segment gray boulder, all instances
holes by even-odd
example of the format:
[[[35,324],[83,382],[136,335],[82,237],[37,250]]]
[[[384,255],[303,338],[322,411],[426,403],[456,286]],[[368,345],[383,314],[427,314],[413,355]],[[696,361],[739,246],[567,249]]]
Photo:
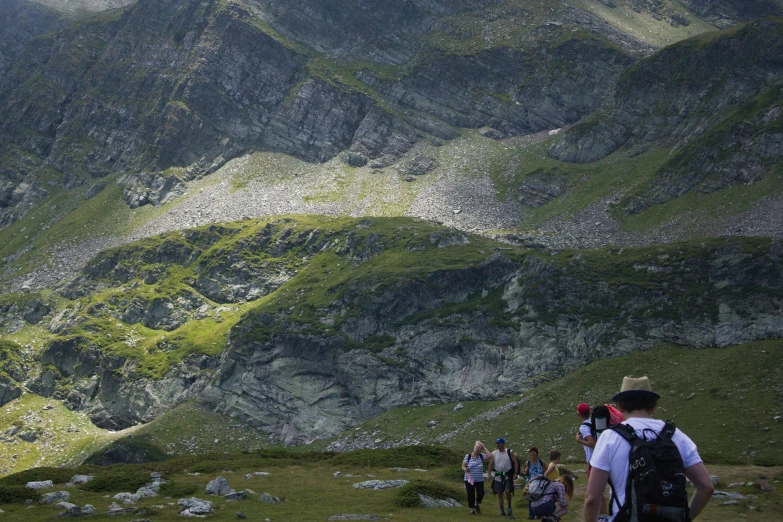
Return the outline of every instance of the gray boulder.
[[[406,480],[369,480],[352,485],[354,489],[365,489],[380,490],[398,487],[402,487],[410,482]]]
[[[330,522],[337,520],[389,520],[382,517],[378,517],[374,515],[356,515],[350,514],[352,515],[333,515],[325,520],[327,520]]]
[[[82,485],[88,482],[94,478],[94,476],[86,475],[77,475],[79,474],[73,476],[70,480],[67,485],[71,486]]]
[[[192,497],[188,499],[178,499],[178,505],[181,506],[180,511],[180,515],[187,516],[199,516],[208,514],[214,511],[213,504],[211,501],[206,501]]]
[[[480,130],[480,134],[485,137],[487,137],[496,140],[503,140],[507,136],[502,132],[492,128],[488,128]]]
[[[279,503],[280,499],[266,492],[265,492],[260,495],[258,500],[263,503]]]
[[[54,504],[61,501],[68,501],[70,497],[70,493],[66,491],[58,491],[44,494],[39,501],[39,503],[44,505],[49,504]]]
[[[86,516],[91,515],[95,513],[95,509],[93,505],[88,504],[82,507],[68,502],[58,502],[56,505],[64,511],[60,513],[59,517],[69,517]]]
[[[231,501],[239,500],[243,500],[247,499],[248,495],[248,491],[242,491],[238,492],[234,492],[224,495],[224,499],[227,500],[233,500]]]
[[[401,173],[405,175],[410,175],[414,176],[423,175],[433,170],[438,166],[438,162],[433,158],[423,155],[419,155],[404,165],[400,169]]]
[[[113,496],[114,500],[122,501],[126,503],[130,502],[134,502],[138,501],[141,497],[137,494],[128,492],[122,492]]]
[[[431,508],[452,507],[462,507],[461,504],[454,499],[436,499],[432,497],[418,493],[422,506]]]
[[[159,492],[159,486],[155,485],[145,485],[137,490],[136,494],[141,498],[145,498],[158,496]]]
[[[354,153],[348,153],[344,159],[345,163],[353,167],[361,167],[365,166],[368,162],[368,158],[362,154]]]
[[[78,506],[68,502],[62,501],[57,503],[56,502],[56,507],[60,508],[64,510],[69,511],[73,509],[74,508],[78,508]]]
[[[53,483],[50,479],[45,481],[34,481],[26,483],[26,487],[32,489],[42,489],[49,488],[53,487]]]
[[[206,487],[205,494],[212,495],[222,496],[235,492],[230,488],[228,480],[221,476],[209,482]]]

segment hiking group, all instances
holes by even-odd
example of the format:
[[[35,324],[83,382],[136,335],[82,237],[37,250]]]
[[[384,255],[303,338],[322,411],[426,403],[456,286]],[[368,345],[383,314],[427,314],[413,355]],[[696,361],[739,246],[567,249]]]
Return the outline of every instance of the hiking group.
[[[585,402],[577,405],[577,415],[581,423],[575,440],[583,446],[588,466],[588,479],[583,514],[585,522],[611,521],[616,522],[690,522],[701,512],[711,497],[714,487],[693,441],[670,421],[665,422],[651,417],[661,396],[653,392],[648,378],[624,377],[620,392],[613,397],[614,406],[601,405],[591,409]],[[537,447],[529,447],[527,460],[522,463],[503,438],[497,438],[497,448],[491,452],[478,440],[472,451],[464,457],[462,466],[470,513],[476,515],[481,514],[481,504],[485,494],[484,479],[491,480],[491,492],[497,496],[500,516],[512,516],[512,497],[515,487],[524,487],[524,497],[529,501],[528,518],[556,522],[568,513],[574,489],[574,476],[559,469],[561,453],[554,449],[550,451],[548,466],[540,457]],[[689,503],[686,487],[686,478],[696,488]],[[609,503],[604,494],[608,484],[610,491]],[[524,484],[514,485],[518,478],[524,479]],[[484,474],[485,462],[489,470]]]

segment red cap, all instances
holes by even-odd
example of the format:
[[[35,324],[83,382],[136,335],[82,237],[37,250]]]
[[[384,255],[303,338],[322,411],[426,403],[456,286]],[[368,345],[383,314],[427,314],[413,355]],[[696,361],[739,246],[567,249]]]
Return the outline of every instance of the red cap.
[[[590,407],[588,404],[584,403],[580,403],[577,407],[577,412],[580,414],[585,415],[589,415],[590,413]]]

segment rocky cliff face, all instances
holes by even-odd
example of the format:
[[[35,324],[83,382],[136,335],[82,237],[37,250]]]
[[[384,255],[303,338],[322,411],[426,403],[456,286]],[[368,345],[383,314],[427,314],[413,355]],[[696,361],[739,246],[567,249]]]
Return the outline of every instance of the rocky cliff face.
[[[290,220],[197,229],[106,251],[61,292],[67,303],[58,305],[31,298],[8,309],[24,323],[46,325],[42,354],[32,363],[27,389],[64,400],[71,408],[87,411],[99,426],[117,428],[152,419],[187,398],[198,397],[209,407],[233,416],[288,444],[336,434],[348,427],[399,405],[504,397],[593,360],[669,342],[696,347],[724,346],[781,336],[782,244],[768,240],[726,240],[641,249],[571,252],[548,256],[520,249],[493,250],[501,246],[486,239],[407,219],[315,221]]]
[[[425,34],[445,15],[455,15],[500,4],[502,0],[481,1],[477,0],[436,0],[390,1],[328,0],[324,1],[306,0],[285,1],[277,0],[252,0],[247,3],[265,20],[291,40],[299,41],[330,58],[345,59],[349,61],[364,60],[371,62],[403,65],[413,60],[425,44]]]
[[[247,316],[235,328],[221,364],[219,381],[204,392],[204,401],[219,412],[228,413],[289,443],[337,434],[352,425],[399,406],[502,397],[533,385],[543,377],[600,358],[670,342],[696,347],[724,346],[782,334],[779,316],[781,273],[776,264],[781,256],[781,245],[771,245],[757,258],[743,244],[726,244],[704,249],[651,252],[632,263],[625,259],[612,267],[618,277],[602,281],[596,269],[601,260],[576,254],[565,265],[530,255],[519,265],[497,254],[474,269],[440,272],[422,281],[401,281],[387,291],[370,295],[349,291],[323,312],[323,318],[339,316],[345,308],[362,310],[333,335],[320,335],[290,317],[265,314]],[[764,289],[760,300],[749,291],[750,286]],[[491,308],[504,310],[499,314],[486,313]],[[434,314],[438,319],[419,319]]]
[[[107,12],[40,39],[15,52],[7,78],[0,85],[0,130],[5,144],[2,159],[2,223],[12,222],[32,201],[48,194],[41,177],[66,189],[113,172],[125,172],[126,200],[131,206],[161,203],[193,179],[210,173],[240,153],[273,149],[318,163],[349,149],[380,169],[394,162],[422,138],[451,139],[458,135],[454,127],[492,127],[509,136],[570,124],[599,107],[622,70],[634,62],[630,55],[650,49],[585,13],[560,9],[545,22],[538,14],[520,12],[534,27],[519,45],[482,45],[455,54],[447,44],[431,47],[426,36],[442,29],[444,41],[455,38],[456,29],[437,20],[491,7],[484,2],[427,2],[357,6],[354,2],[231,2],[179,0],[142,1],[125,9]],[[571,36],[572,28],[588,29],[584,37]]]
[[[550,156],[567,162],[588,163],[603,158],[623,147],[637,152],[657,146],[682,147],[675,158],[659,172],[650,189],[626,204],[629,212],[637,212],[653,204],[667,201],[691,190],[714,191],[734,183],[751,183],[759,179],[781,160],[779,121],[780,101],[778,84],[783,78],[783,62],[780,58],[783,47],[783,19],[773,18],[757,21],[737,29],[689,40],[670,47],[630,68],[618,84],[614,102],[606,112],[576,126],[550,149]]]
[[[47,6],[52,9],[71,15],[83,15],[87,13],[97,12],[124,7],[132,3],[135,0],[24,0],[31,3],[35,3]]]
[[[0,22],[3,28],[0,38],[0,83],[23,51],[26,45],[34,38],[49,31],[60,29],[67,23],[66,19],[59,13],[42,5],[24,0],[1,0],[0,5]]]
[[[723,28],[760,17],[772,15],[778,16],[783,15],[783,4],[778,0],[683,0],[683,4],[694,13],[711,21],[719,27]]]

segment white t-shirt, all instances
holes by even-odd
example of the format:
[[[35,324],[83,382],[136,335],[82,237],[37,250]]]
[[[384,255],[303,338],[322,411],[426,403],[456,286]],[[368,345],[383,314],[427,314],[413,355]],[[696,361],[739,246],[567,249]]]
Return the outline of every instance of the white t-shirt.
[[[592,433],[590,421],[584,421],[579,430],[583,440],[587,439],[587,437],[593,437]],[[586,462],[590,463],[593,453],[594,449],[587,446],[583,446],[585,452],[586,458]]]
[[[494,461],[494,469],[499,472],[513,471],[513,466],[511,462],[510,458],[508,454],[509,449],[507,449],[502,453],[498,450],[494,450],[492,453]]]
[[[590,463],[593,468],[609,472],[611,483],[616,486],[617,501],[621,507],[625,501],[625,493],[629,470],[629,453],[632,446],[613,430],[607,430],[602,433],[595,447]],[[702,462],[696,446],[690,438],[677,428],[672,439],[678,449],[683,460],[685,469]],[[657,419],[639,418],[634,417],[623,422],[632,426],[640,437],[644,436],[649,440],[654,436],[649,432],[642,433],[643,428],[652,430],[657,434],[663,429],[665,422]],[[618,510],[618,504],[613,504],[612,509],[613,515],[612,520],[616,517]]]

